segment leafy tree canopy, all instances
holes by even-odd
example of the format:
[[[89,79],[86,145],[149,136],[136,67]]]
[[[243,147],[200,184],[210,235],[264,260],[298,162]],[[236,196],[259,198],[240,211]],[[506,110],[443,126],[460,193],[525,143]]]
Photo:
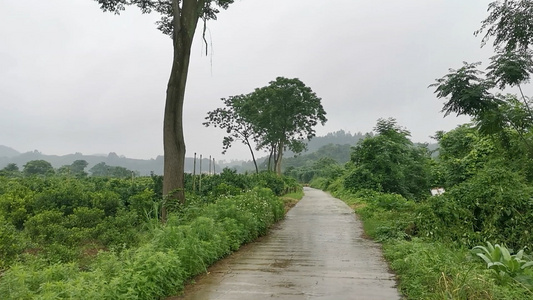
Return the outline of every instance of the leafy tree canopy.
[[[225,130],[228,135],[223,138],[223,155],[231,146],[234,141],[239,140],[248,147],[252,157],[257,174],[259,172],[253,149],[252,142],[257,142],[257,136],[254,132],[253,125],[244,118],[242,110],[246,102],[250,100],[250,95],[238,95],[220,99],[224,102],[225,107],[216,109],[209,112],[203,125],[207,127],[211,126],[220,128]]]
[[[10,163],[2,170],[9,172],[17,172],[19,171],[19,167],[14,163]]]
[[[501,51],[491,58],[491,63],[487,68],[488,72],[487,76],[491,80],[501,89],[503,89],[507,86],[513,86],[529,82],[530,74],[533,73],[533,63],[531,55],[531,51],[525,50],[521,50],[519,51]]]
[[[446,98],[447,100],[442,109],[446,116],[452,113],[459,115],[476,115],[486,110],[496,107],[496,99],[488,92],[494,85],[493,81],[487,80],[479,76],[484,73],[476,68],[481,64],[479,63],[471,63],[464,62],[462,67],[458,69],[449,69],[450,73],[439,79],[436,79],[436,83],[430,85],[430,87],[436,87],[435,92],[438,98]]]
[[[416,146],[409,140],[410,132],[398,126],[395,118],[379,119],[374,129],[378,134],[360,141],[353,149],[351,156],[351,169],[345,180],[345,187],[352,190],[356,190],[364,188],[391,193],[396,193],[411,198],[422,198],[429,193],[429,153],[427,148]]]
[[[482,45],[485,45],[491,37],[494,37],[494,47],[502,47],[509,51],[519,48],[526,50],[533,41],[533,1],[529,0],[507,0],[503,1],[495,1],[489,4],[488,10],[490,14],[482,23],[481,28],[475,32],[475,36],[486,32],[482,40]]]
[[[82,176],[84,176],[88,174],[85,172],[85,168],[88,166],[88,162],[84,160],[75,160],[70,166],[70,170],[73,175]]]
[[[142,13],[150,13],[155,12],[161,14],[161,20],[156,23],[159,30],[168,35],[172,35],[174,26],[173,19],[175,10],[177,10],[179,17],[181,14],[181,10],[185,9],[184,6],[195,4],[202,8],[198,12],[198,16],[205,21],[210,20],[216,20],[216,16],[219,11],[218,7],[225,9],[235,1],[233,0],[94,0],[99,3],[102,10],[112,12],[116,14],[120,14],[120,12],[125,10],[126,6],[136,6],[140,9]],[[196,20],[189,20],[192,22]]]
[[[52,166],[49,162],[42,160],[34,160],[26,163],[23,167],[23,173],[28,176],[35,175],[49,175],[54,174],[54,170]]]
[[[327,122],[326,113],[321,104],[321,99],[313,91],[297,78],[291,79],[279,77],[267,86],[255,90],[250,96],[250,101],[246,103],[243,109],[244,119],[253,124],[258,142],[257,147],[269,149],[274,153],[277,174],[281,174],[281,163],[284,150],[288,149],[296,153],[302,152],[305,148],[304,141],[309,140],[315,136],[315,126]]]
[[[226,130],[229,135],[224,138],[223,143],[224,151],[228,149],[233,141],[240,140],[249,147],[255,162],[251,142],[256,143],[256,149],[266,149],[274,159],[277,173],[281,175],[281,162],[284,150],[288,149],[296,153],[302,152],[305,148],[305,141],[315,136],[315,126],[326,122],[326,113],[321,104],[321,100],[313,91],[297,78],[291,79],[279,77],[267,86],[260,88],[249,94],[230,97],[222,100],[226,107],[209,112],[204,125],[219,127]]]
[[[496,1],[489,5],[489,16],[482,22],[482,26],[475,34],[486,32],[481,45],[485,45],[491,37],[495,37],[494,44],[496,55],[491,57],[486,76],[482,76],[483,72],[478,69],[480,63],[469,64],[465,62],[463,67],[457,70],[451,69],[449,74],[437,80],[435,84],[429,85],[434,87],[438,98],[442,98],[446,100],[442,110],[446,116],[451,113],[471,116],[474,120],[478,129],[484,134],[498,135],[502,139],[509,139],[510,130],[515,131],[525,145],[529,148],[529,152],[533,153],[533,145],[530,140],[530,133],[533,126],[533,111],[530,106],[530,101],[523,93],[521,85],[529,82],[533,68],[532,51],[528,49],[533,37],[533,0],[507,0],[502,2]],[[502,89],[517,86],[521,95],[521,104],[517,96],[490,92],[494,88]]]
[[[92,176],[107,177],[113,177],[124,178],[131,177],[133,172],[123,167],[117,166],[108,166],[105,162],[101,162],[92,167],[89,171],[90,173],[91,171]]]

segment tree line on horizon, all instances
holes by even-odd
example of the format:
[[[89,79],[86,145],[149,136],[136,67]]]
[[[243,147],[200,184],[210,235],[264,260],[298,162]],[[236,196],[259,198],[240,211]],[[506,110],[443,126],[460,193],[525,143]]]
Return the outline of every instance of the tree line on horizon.
[[[70,154],[61,156],[44,154],[37,150],[24,153],[21,153],[13,149],[9,156],[0,151],[0,169],[4,168],[13,163],[22,168],[24,164],[32,160],[44,160],[50,162],[54,168],[72,164],[75,160],[84,160],[88,162],[88,169],[99,163],[103,162],[111,166],[119,166],[137,172],[142,176],[147,176],[153,173],[157,175],[162,175],[163,165],[163,157],[159,156],[154,159],[131,159],[112,152],[106,156],[88,155],[84,155],[80,153]],[[305,160],[313,160],[312,153],[319,151],[322,153],[326,150],[319,149],[329,144],[348,145],[352,146],[356,144],[358,140],[364,138],[365,134],[358,132],[353,133],[341,129],[337,131],[328,133],[323,136],[317,136],[307,142],[306,151],[298,155],[290,151],[287,151],[283,171],[289,167],[303,164]],[[251,172],[255,169],[252,160],[232,160],[230,161],[216,161],[216,169],[219,172],[226,167],[235,170],[239,173]],[[192,157],[186,157],[186,173],[192,173],[194,165]],[[260,171],[266,169],[267,156],[260,156],[258,157]],[[208,159],[204,157],[203,162],[204,167],[208,165]],[[336,154],[327,152],[324,155],[336,156]],[[346,162],[347,158],[341,161]]]

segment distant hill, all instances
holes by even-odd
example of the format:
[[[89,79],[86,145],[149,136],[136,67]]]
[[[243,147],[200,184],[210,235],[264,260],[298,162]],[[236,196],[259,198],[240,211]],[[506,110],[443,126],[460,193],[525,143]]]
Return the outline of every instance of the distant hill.
[[[54,168],[58,168],[64,165],[70,165],[76,160],[84,160],[88,162],[88,167],[85,169],[88,170],[98,163],[103,162],[107,165],[112,166],[120,166],[134,171],[138,171],[140,175],[148,175],[152,172],[161,176],[163,172],[163,156],[159,156],[154,159],[143,160],[141,159],[133,159],[122,156],[118,156],[116,153],[112,152],[106,156],[92,155],[84,155],[80,153],[71,154],[60,156],[43,154],[39,151],[25,152],[12,157],[0,157],[0,170],[10,163],[15,163],[21,170],[27,162],[34,160],[44,160],[50,162]],[[185,172],[192,173],[194,164],[194,158],[186,158],[185,165]],[[209,159],[202,159],[202,171],[207,173],[209,166]],[[221,170],[221,166],[215,165],[217,172]],[[199,172],[199,160],[197,162],[196,172]]]
[[[318,160],[325,157],[334,159],[336,161],[340,164],[343,164],[349,161],[350,157],[351,149],[354,145],[346,144],[328,144],[321,147],[316,151],[309,153],[304,154],[294,157],[289,157],[284,160],[282,166],[284,170],[290,167],[294,167],[297,168]]]
[[[20,152],[10,147],[4,146],[5,145],[0,145],[0,158],[3,157],[9,158],[14,157],[20,155]]]
[[[163,175],[163,156],[158,156],[154,159],[134,159],[120,156],[113,152],[106,155],[97,154],[95,155],[84,155],[80,153],[71,154],[60,156],[43,154],[37,150],[25,153],[21,153],[12,148],[0,145],[0,170],[10,163],[15,163],[21,170],[28,161],[35,160],[45,160],[51,163],[54,168],[59,168],[64,165],[70,165],[76,160],[86,160],[88,163],[87,171],[98,163],[103,162],[110,166],[118,166],[126,168],[130,170],[137,171],[142,175],[148,175],[152,172],[159,175]],[[344,130],[341,130],[322,136],[315,137],[308,143],[306,151],[297,156],[293,153],[289,151],[285,152],[282,166],[284,169],[291,166],[296,167],[304,165],[307,161],[315,161],[322,157],[329,157],[334,159],[340,163],[344,163],[348,161],[351,153],[351,147],[356,145],[359,140],[364,139],[366,135],[360,132],[353,134]],[[216,163],[215,168],[218,173],[225,167],[236,169],[239,173],[250,172],[254,172],[255,168],[251,160],[240,160],[227,163]],[[194,158],[187,157],[185,163],[185,172],[192,173],[194,165]],[[205,158],[202,161],[202,171],[207,172],[209,165],[209,159]],[[265,157],[256,159],[260,165],[269,158]],[[436,148],[435,143],[428,145],[431,151]],[[196,172],[199,172],[199,162],[197,159]],[[367,135],[373,136],[372,132]]]
[[[331,158],[341,164],[343,164],[349,161],[353,146],[356,146],[359,141],[364,139],[367,136],[373,136],[373,133],[365,134],[358,133],[353,135],[340,130],[334,133],[330,133],[323,137],[316,137],[309,142],[308,147],[309,150],[297,156],[292,155],[285,157],[282,166],[284,170],[290,167],[294,167],[296,168],[305,166],[307,164],[311,164],[323,157]],[[425,144],[415,143],[415,145],[422,146],[427,146],[429,150],[433,152],[435,158],[438,154],[438,144]],[[332,143],[323,144],[330,141]]]
[[[322,147],[330,144],[339,145],[348,145],[355,146],[359,140],[364,139],[367,134],[373,137],[373,133],[364,133],[358,132],[353,134],[345,131],[341,129],[341,130],[335,132],[329,133],[324,136],[317,136],[311,139],[307,144],[307,150],[301,155],[312,153],[318,150]],[[283,155],[287,158],[295,156],[291,151],[287,151],[288,152]]]

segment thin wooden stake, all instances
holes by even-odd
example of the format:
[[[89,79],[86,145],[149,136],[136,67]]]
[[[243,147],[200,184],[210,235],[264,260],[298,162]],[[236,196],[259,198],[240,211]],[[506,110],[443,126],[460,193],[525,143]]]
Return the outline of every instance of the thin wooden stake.
[[[196,182],[196,161],[197,157],[196,156],[196,152],[194,153],[193,168],[193,174],[192,178],[193,182],[192,186],[193,184],[192,190],[195,191],[196,191],[195,180]]]
[[[201,193],[201,189],[202,175],[202,154],[200,154],[199,172],[199,190]]]

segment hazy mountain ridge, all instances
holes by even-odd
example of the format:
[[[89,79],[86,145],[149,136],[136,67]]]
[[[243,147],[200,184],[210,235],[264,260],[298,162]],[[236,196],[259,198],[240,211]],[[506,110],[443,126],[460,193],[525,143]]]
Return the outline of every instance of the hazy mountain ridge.
[[[351,148],[356,144],[331,144],[331,143],[321,147],[317,150],[313,152],[307,152],[304,154],[298,156],[286,158],[283,163],[284,169],[291,167],[301,167],[305,165],[310,162],[313,162],[325,157],[334,159],[338,164],[343,164],[349,161],[351,152]]]
[[[0,158],[8,158],[15,157],[21,154],[21,153],[14,149],[13,148],[2,145],[0,145]]]
[[[324,136],[318,136],[309,141],[307,145],[307,150],[296,156],[310,154],[314,152],[327,145],[333,144],[334,145],[348,145],[355,146],[359,140],[364,139],[367,134],[371,136],[374,134],[372,133],[364,133],[358,132],[353,134],[349,131],[347,132],[341,129],[341,130],[335,132],[329,133]],[[292,151],[287,151],[284,155],[285,158],[294,157],[295,155]]]
[[[113,152],[109,153],[107,156],[97,155],[85,155],[81,153],[77,153],[64,155],[46,155],[36,150],[24,153],[21,153],[14,149],[7,146],[0,145],[0,170],[10,163],[15,163],[21,170],[28,161],[35,160],[45,160],[51,163],[54,168],[58,168],[64,165],[70,165],[76,160],[84,160],[88,162],[88,166],[86,170],[101,162],[111,166],[120,166],[134,171],[138,171],[140,175],[148,175],[152,172],[159,175],[163,174],[163,156],[159,156],[151,159],[136,159],[120,156]],[[343,130],[342,130],[313,138],[308,144],[306,152],[296,156],[292,152],[288,151],[284,156],[283,168],[301,165],[310,160],[316,160],[322,157],[330,157],[341,163],[347,162],[351,151],[351,147],[356,145],[359,140],[364,139],[365,135],[360,132],[352,134]],[[251,158],[248,160],[233,160],[230,162],[217,162],[214,169],[218,172],[225,167],[233,168],[240,172],[253,172],[254,168]],[[186,157],[185,166],[185,172],[192,173],[194,166],[194,159],[191,157]],[[205,157],[202,161],[202,172],[207,172],[209,167],[209,159]],[[197,160],[196,169],[196,173],[200,173],[200,167],[199,160]],[[267,157],[262,157],[257,160],[260,163],[269,158]]]

